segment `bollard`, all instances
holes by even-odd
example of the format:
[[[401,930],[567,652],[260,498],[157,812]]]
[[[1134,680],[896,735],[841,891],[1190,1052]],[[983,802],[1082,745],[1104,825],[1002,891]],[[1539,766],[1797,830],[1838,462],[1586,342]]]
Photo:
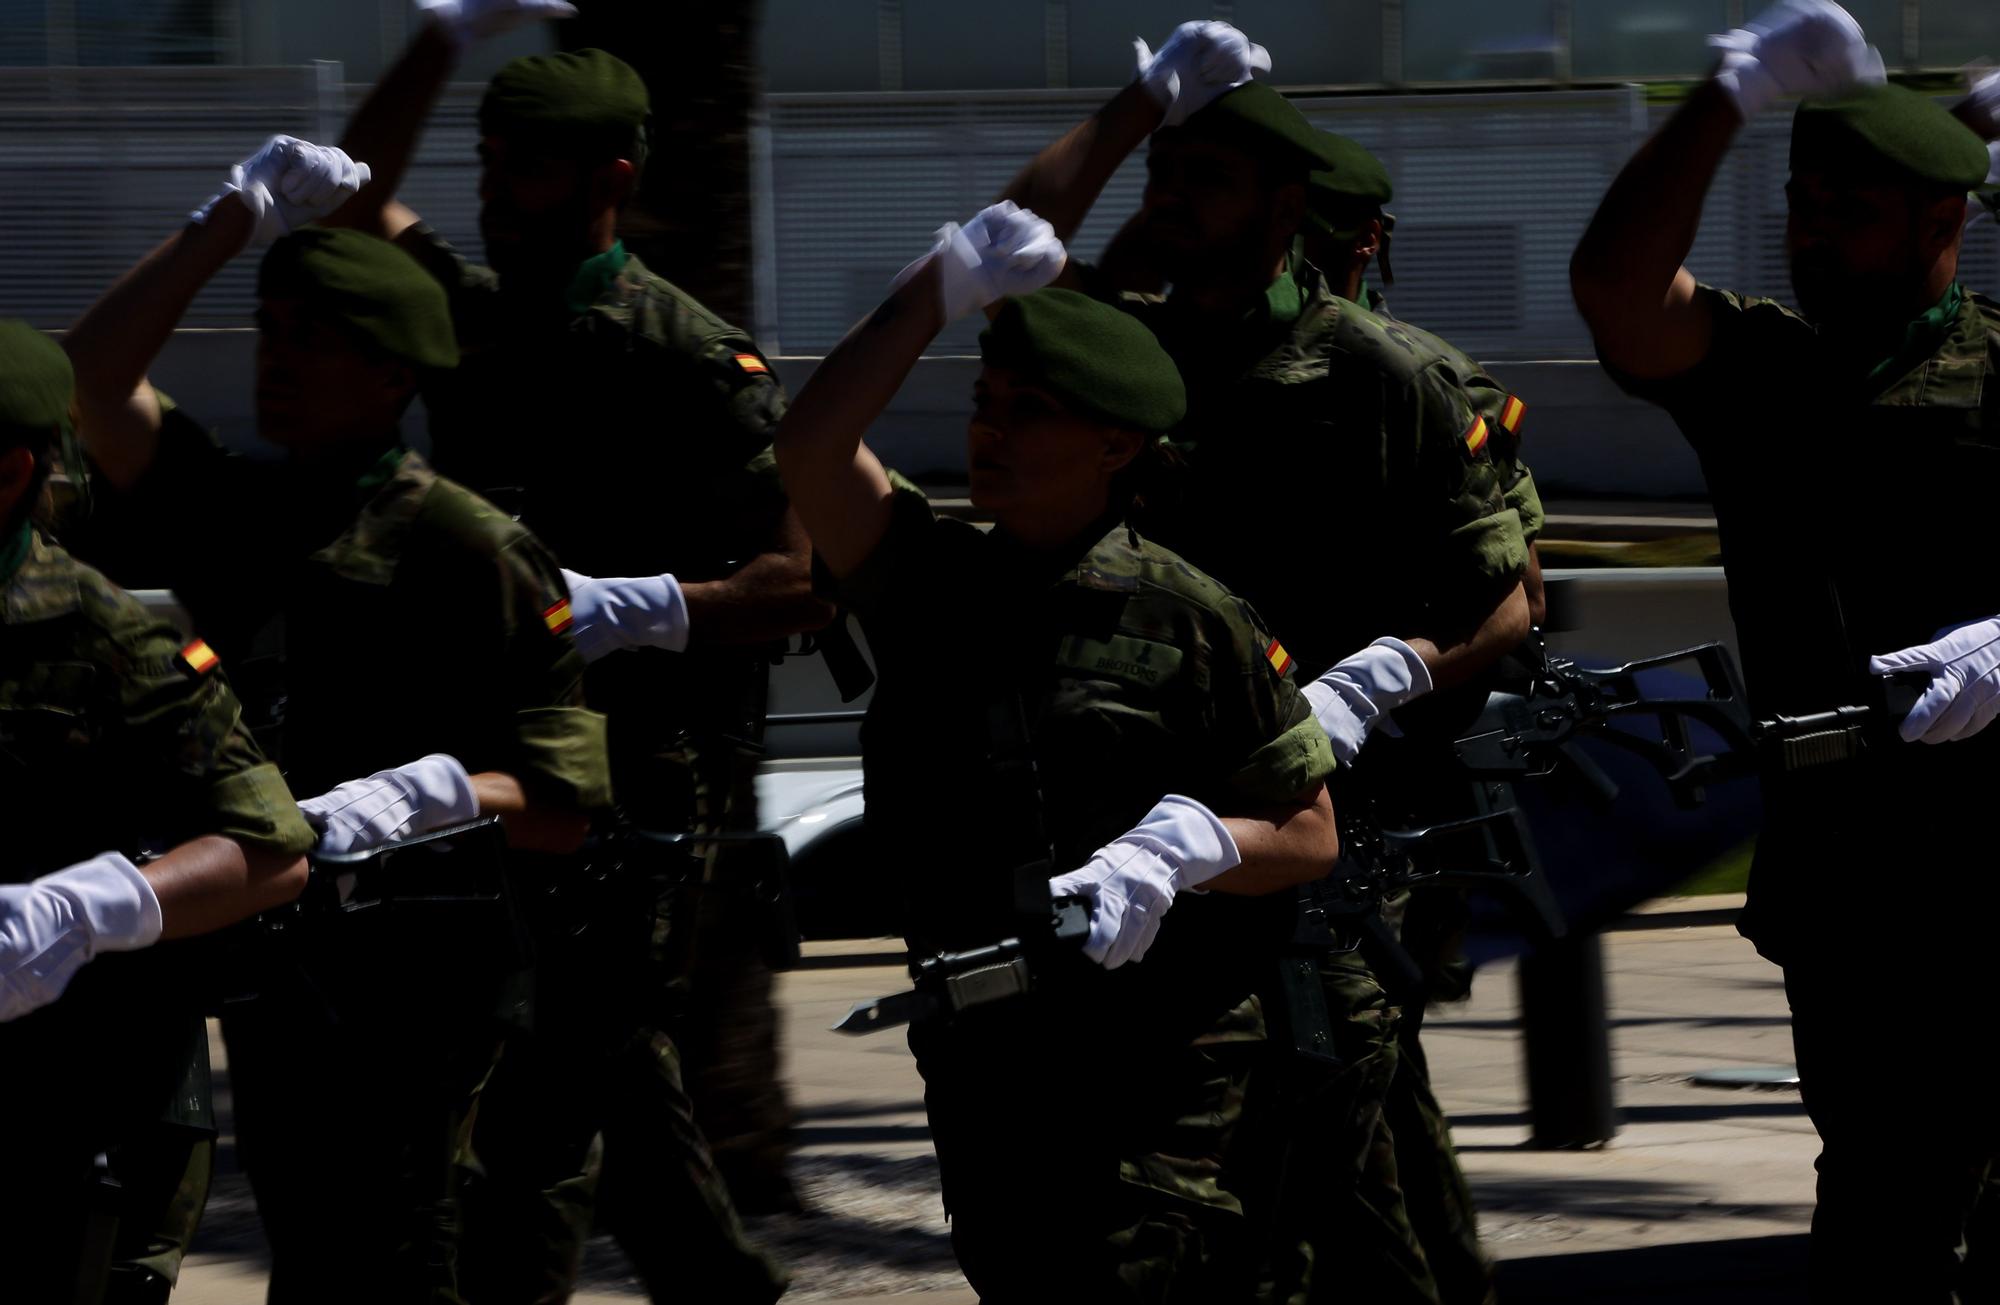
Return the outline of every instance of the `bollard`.
[[[1618,1120],[1612,1089],[1604,968],[1600,935],[1593,932],[1540,943],[1518,965],[1518,985],[1528,1093],[1531,1149],[1583,1149],[1607,1143],[1617,1132]]]

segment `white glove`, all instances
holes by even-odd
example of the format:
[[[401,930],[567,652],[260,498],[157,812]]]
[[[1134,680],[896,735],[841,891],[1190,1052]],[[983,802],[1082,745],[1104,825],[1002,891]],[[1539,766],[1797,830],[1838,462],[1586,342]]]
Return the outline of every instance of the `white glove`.
[[[1953,111],[1965,121],[1983,138],[1991,139],[2000,135],[2000,70],[1990,70],[1971,81],[1967,96],[1953,107]]]
[[[1386,713],[1431,691],[1433,686],[1427,666],[1410,644],[1385,636],[1337,664],[1302,690],[1342,766],[1351,763],[1375,728],[1385,728],[1393,735],[1398,733]]]
[[[1062,273],[1067,253],[1048,222],[1006,200],[981,211],[963,227],[952,222],[939,229],[932,251],[904,268],[891,283],[892,293],[934,259],[939,263],[942,301],[947,323],[1005,297],[1026,294],[1047,285]]]
[[[492,37],[531,21],[571,18],[578,12],[573,5],[562,0],[415,0],[417,8],[434,19],[445,33],[461,49],[475,41]]]
[[[1832,0],[1781,0],[1741,28],[1707,38],[1709,46],[1721,53],[1721,63],[1713,79],[1730,93],[1746,123],[1782,96],[1823,96],[1839,93],[1858,83],[1881,83],[1887,80],[1881,55],[1867,40],[1858,22]]]
[[[570,634],[586,662],[593,662],[610,653],[626,648],[661,648],[676,652],[685,651],[689,640],[689,611],[679,583],[672,574],[632,578],[591,578],[565,569],[562,573],[570,593],[571,621]]]
[[[1987,139],[1991,162],[1985,186],[2000,185],[2000,70],[1992,70],[1972,81],[1967,96],[1952,110],[1983,138]]]
[[[1252,79],[1256,72],[1270,73],[1273,64],[1267,49],[1251,42],[1240,30],[1222,21],[1194,21],[1181,24],[1156,54],[1142,40],[1134,39],[1138,80],[1165,111],[1163,126],[1177,126],[1226,91]]]
[[[433,753],[409,764],[343,783],[327,793],[298,803],[299,811],[320,836],[314,853],[322,856],[372,850],[395,839],[473,821],[479,814],[478,801],[465,767],[452,756]]]
[[[0,1022],[10,1021],[57,1000],[80,967],[100,952],[137,950],[158,941],[163,929],[162,909],[151,885],[131,861],[117,852],[110,852],[25,884],[0,886]]]
[[[1085,866],[1050,880],[1050,890],[1055,896],[1081,896],[1090,900],[1091,922],[1084,953],[1109,970],[1144,957],[1177,891],[1193,888],[1237,866],[1242,854],[1219,817],[1198,801],[1170,793],[1136,827],[1096,852]]]
[[[224,188],[190,216],[192,221],[204,224],[216,204],[228,193],[237,193],[254,218],[252,245],[268,244],[301,227],[338,209],[371,179],[369,165],[355,162],[340,148],[318,145],[282,134],[270,138],[259,150],[232,168]]]
[[[1878,674],[1922,669],[1931,673],[1932,681],[1901,725],[1900,736],[1906,742],[1941,743],[1969,738],[1986,727],[2000,710],[2000,617],[1969,622],[1941,630],[1931,643],[1870,658],[1869,671]]]

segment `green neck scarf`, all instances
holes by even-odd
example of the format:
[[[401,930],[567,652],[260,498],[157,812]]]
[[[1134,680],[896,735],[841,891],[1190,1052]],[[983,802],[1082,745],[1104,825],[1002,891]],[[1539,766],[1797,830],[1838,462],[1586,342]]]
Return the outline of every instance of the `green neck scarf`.
[[[1862,373],[1864,386],[1870,393],[1878,393],[1935,353],[1948,336],[1963,308],[1965,293],[1962,286],[1954,280],[1937,304],[1904,325],[1894,334],[1862,339],[1832,335],[1828,338],[1836,351],[1854,360],[1856,371]]]
[[[355,489],[363,501],[372,496],[393,477],[409,453],[409,449],[399,442],[380,455],[356,480]]]
[[[1303,293],[1291,270],[1282,271],[1267,288],[1265,298],[1269,320],[1274,324],[1287,326],[1297,322],[1303,312]]]
[[[29,555],[32,542],[32,532],[30,524],[24,521],[0,549],[0,584],[11,580]]]
[[[629,257],[621,239],[608,249],[584,261],[573,276],[565,295],[566,306],[575,314],[583,314],[596,302],[625,267]]]

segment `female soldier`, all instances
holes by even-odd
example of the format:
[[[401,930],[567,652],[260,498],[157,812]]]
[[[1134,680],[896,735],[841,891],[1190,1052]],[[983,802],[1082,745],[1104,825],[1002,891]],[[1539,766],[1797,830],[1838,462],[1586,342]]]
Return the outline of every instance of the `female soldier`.
[[[1122,523],[1135,475],[1186,406],[1180,378],[1147,329],[1125,314],[1068,291],[1042,290],[1065,258],[1046,223],[1005,203],[942,231],[936,247],[821,365],[780,426],[775,447],[788,491],[877,656],[880,683],[863,735],[870,830],[902,883],[907,936],[915,953],[996,942],[1012,923],[1014,867],[1053,848],[1053,892],[1085,898],[1093,916],[1084,954],[1046,966],[1033,993],[912,1028],[957,1254],[970,1282],[990,1301],[1048,1294],[1091,1300],[1225,1300],[1243,1296],[1247,1235],[1219,1158],[1239,1110],[1246,1056],[1264,1034],[1252,990],[1291,924],[1287,887],[1325,874],[1338,850],[1324,779],[1334,764],[1324,736],[1284,672],[1288,659],[1240,600]],[[914,486],[890,475],[861,441],[932,338],[955,316],[994,304],[968,438],[972,500],[995,519],[992,533],[934,515]],[[1023,751],[1039,780],[1039,812],[1010,800],[1005,763]]]

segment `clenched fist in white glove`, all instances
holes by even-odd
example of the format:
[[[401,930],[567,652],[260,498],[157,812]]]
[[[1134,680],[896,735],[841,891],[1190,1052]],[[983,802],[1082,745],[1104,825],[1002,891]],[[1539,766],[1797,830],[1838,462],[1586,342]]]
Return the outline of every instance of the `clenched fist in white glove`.
[[[258,151],[233,167],[223,189],[190,216],[195,223],[205,223],[216,204],[230,193],[237,193],[254,219],[252,245],[269,244],[301,226],[334,212],[370,181],[371,173],[366,163],[357,163],[338,147],[322,146],[281,134],[270,138]]]
[[[479,804],[467,770],[454,758],[444,754],[432,754],[411,763],[341,784],[326,794],[297,803],[301,814],[321,836],[313,852],[323,856],[373,850],[391,841],[471,821],[479,815]]]
[[[1067,253],[1048,222],[1006,200],[985,209],[963,226],[951,222],[939,229],[932,251],[904,268],[892,282],[892,291],[902,286],[928,263],[937,262],[945,321],[950,322],[1005,297],[1026,294],[1049,284],[1062,273]]]
[[[2000,184],[2000,69],[1987,72],[1973,80],[1967,96],[1953,108],[1953,112],[1989,143],[1988,148],[1992,162],[1986,182],[1988,186]]]
[[[1238,29],[1222,21],[1195,21],[1181,24],[1156,54],[1143,40],[1134,40],[1138,80],[1165,111],[1163,126],[1177,126],[1228,90],[1250,80],[1257,72],[1270,73],[1272,66],[1270,55],[1262,46],[1254,44]]]
[[[1052,895],[1080,896],[1090,900],[1090,932],[1084,946],[1085,954],[1108,969],[1141,959],[1150,946],[1177,891],[1195,887],[1235,867],[1242,860],[1238,847],[1219,817],[1200,802],[1178,795],[1168,795],[1133,829],[1098,851],[1083,867],[1050,880]]]
[[[0,1022],[10,1021],[57,1000],[80,967],[100,952],[137,950],[158,941],[163,929],[162,909],[153,888],[132,862],[120,853],[110,852],[25,884],[0,886]]]
[[[436,21],[448,37],[460,48],[532,21],[570,18],[576,15],[577,9],[565,0],[415,0],[417,7]]]
[[[1986,727],[2000,711],[2000,618],[1990,618],[1945,628],[1931,643],[1871,658],[1868,669],[1877,675],[1918,669],[1932,673],[1932,681],[1900,726],[1901,739],[1935,744],[1969,738]]]
[[[1730,93],[1746,123],[1783,95],[1806,97],[1835,95],[1861,83],[1880,84],[1886,80],[1881,54],[1867,42],[1859,23],[1839,5],[1827,0],[1781,0],[1741,28],[1707,38],[1709,46],[1722,54],[1714,80]]]
[[[1398,639],[1384,637],[1345,659],[1302,689],[1341,766],[1351,763],[1377,727],[1395,730],[1386,713],[1431,691],[1433,684],[1427,667],[1413,647]]]
[[[661,648],[676,652],[685,651],[689,640],[689,612],[681,587],[672,574],[631,578],[591,578],[565,569],[562,573],[570,593],[572,624],[569,632],[586,662],[593,662],[610,653],[628,648]]]

